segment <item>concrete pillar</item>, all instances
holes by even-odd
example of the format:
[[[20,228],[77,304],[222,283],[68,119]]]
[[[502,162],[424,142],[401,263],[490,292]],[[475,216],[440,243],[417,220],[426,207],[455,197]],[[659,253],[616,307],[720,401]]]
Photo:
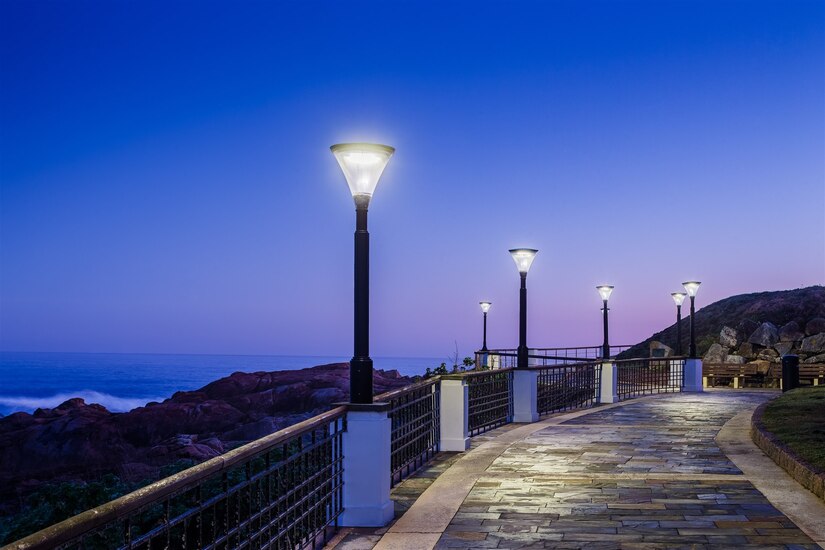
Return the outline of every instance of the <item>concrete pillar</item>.
[[[537,387],[538,371],[531,369],[516,369],[512,371],[513,373],[512,385],[513,397],[513,417],[512,421],[515,423],[529,423],[538,421],[539,417],[537,406]]]
[[[601,364],[600,392],[599,401],[601,404],[615,403],[619,401],[617,389],[617,376],[618,372],[616,363],[605,362]]]
[[[441,376],[440,383],[440,451],[455,451],[462,452],[468,449],[470,445],[469,430],[469,390],[463,376]]]
[[[702,360],[697,358],[695,359],[689,358],[685,360],[684,373],[684,380],[682,388],[682,392],[703,392],[702,373]]]
[[[389,403],[375,403],[371,404],[347,404],[347,428],[342,437],[343,455],[343,513],[341,517],[341,525],[351,527],[379,527],[387,525],[394,518],[394,504],[390,497],[391,457],[391,420],[388,416]]]

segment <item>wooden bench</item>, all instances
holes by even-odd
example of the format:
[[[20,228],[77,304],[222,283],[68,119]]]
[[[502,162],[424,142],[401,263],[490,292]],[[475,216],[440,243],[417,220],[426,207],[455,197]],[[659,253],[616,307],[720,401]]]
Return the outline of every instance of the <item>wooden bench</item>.
[[[712,387],[716,386],[718,381],[724,381],[724,385],[727,385],[729,380],[732,380],[734,388],[744,387],[746,375],[746,369],[744,364],[720,363],[703,363],[703,387]]]

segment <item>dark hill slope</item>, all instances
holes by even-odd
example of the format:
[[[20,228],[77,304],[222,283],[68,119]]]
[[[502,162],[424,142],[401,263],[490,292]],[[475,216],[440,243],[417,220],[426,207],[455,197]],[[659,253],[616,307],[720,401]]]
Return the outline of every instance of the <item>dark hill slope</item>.
[[[710,346],[718,340],[719,334],[723,326],[734,328],[746,338],[762,323],[769,322],[779,327],[794,320],[802,328],[812,319],[825,317],[825,286],[813,286],[794,290],[764,292],[738,295],[723,299],[697,310],[695,321],[697,348],[699,356],[703,356]],[[620,354],[619,358],[649,357],[649,345],[651,341],[659,341],[675,349],[677,338],[677,328],[675,323]],[[689,303],[686,299],[683,309],[682,330],[682,352],[687,353],[689,341]]]

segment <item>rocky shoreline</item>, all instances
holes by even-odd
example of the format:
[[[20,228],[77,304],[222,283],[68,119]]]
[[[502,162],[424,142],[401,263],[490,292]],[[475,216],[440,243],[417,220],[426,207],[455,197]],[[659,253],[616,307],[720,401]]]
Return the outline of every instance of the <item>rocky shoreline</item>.
[[[98,404],[88,404],[79,398],[71,399],[52,409],[38,409],[32,414],[21,412],[0,418],[0,512],[16,507],[14,503],[44,484],[65,481],[91,481],[111,473],[128,482],[156,479],[162,467],[181,461],[201,462],[239,445],[271,433],[328,409],[332,403],[346,401],[349,390],[349,371],[346,362],[298,370],[246,373],[237,372],[194,391],[177,392],[171,398],[123,413],[113,413]],[[374,389],[378,394],[408,385],[413,381],[397,372],[376,370],[374,374]]]

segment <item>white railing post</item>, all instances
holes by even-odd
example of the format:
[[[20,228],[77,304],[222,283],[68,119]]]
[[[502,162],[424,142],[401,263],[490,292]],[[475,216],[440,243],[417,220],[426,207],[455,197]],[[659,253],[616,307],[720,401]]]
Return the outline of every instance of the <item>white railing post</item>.
[[[462,452],[468,449],[470,444],[469,431],[469,392],[468,387],[463,376],[442,376],[439,382],[440,386],[440,451],[457,451]]]
[[[618,368],[615,362],[603,362],[600,366],[601,377],[600,380],[600,391],[599,402],[603,404],[614,403],[619,401],[617,389],[618,375]]]
[[[528,423],[535,422],[539,420],[537,397],[538,373],[538,369],[522,369],[513,369],[512,387],[513,419],[513,423]]]
[[[703,371],[702,360],[697,358],[689,358],[685,360],[684,371],[684,380],[681,388],[683,392],[703,392]]]
[[[394,518],[394,504],[390,497],[391,461],[391,420],[388,415],[390,408],[389,403],[374,403],[372,404],[347,404],[346,431],[342,434],[343,474],[343,513],[340,520],[342,526],[353,527],[379,527],[387,525]]]

